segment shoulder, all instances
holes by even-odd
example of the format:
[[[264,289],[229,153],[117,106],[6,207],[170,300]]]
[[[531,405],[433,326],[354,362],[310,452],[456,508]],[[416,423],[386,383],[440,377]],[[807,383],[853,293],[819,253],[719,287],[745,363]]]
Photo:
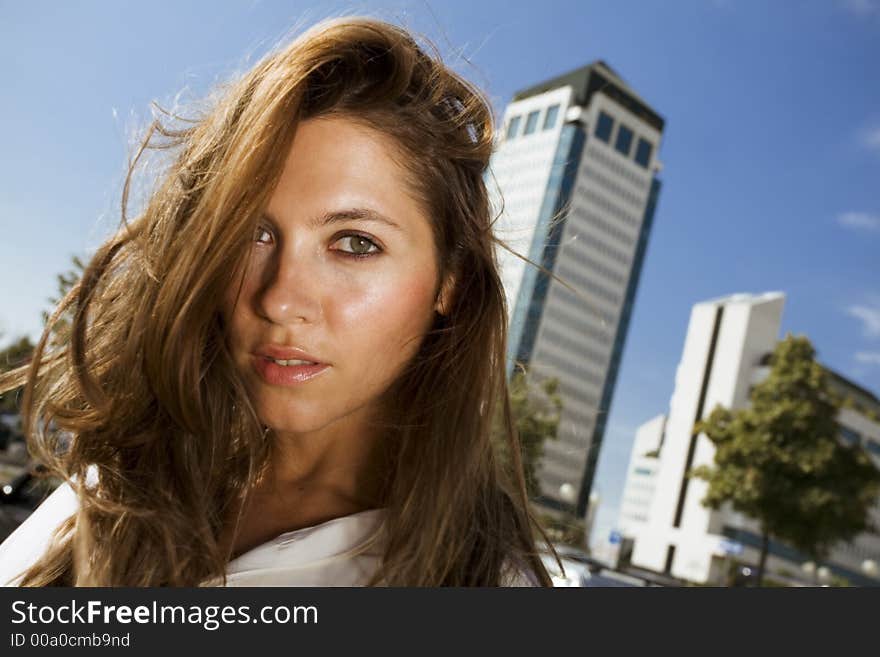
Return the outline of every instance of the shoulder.
[[[78,504],[76,493],[66,481],[54,490],[27,519],[12,532],[0,546],[0,586],[16,586],[21,575],[43,555],[50,545],[55,530],[69,517],[76,512]]]
[[[540,580],[531,568],[523,560],[510,557],[503,563],[500,581],[500,586],[505,587],[541,587]]]

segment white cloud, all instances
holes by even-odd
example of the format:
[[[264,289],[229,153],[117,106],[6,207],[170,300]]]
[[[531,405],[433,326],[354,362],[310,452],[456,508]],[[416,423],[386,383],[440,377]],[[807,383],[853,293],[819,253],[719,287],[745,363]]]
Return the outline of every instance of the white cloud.
[[[874,338],[880,337],[880,306],[876,307],[872,307],[863,305],[855,305],[846,309],[847,314],[857,318],[863,322],[863,329],[866,336]]]
[[[880,12],[880,2],[877,0],[842,0],[843,7],[852,13],[859,16],[869,16]]]
[[[842,226],[849,228],[864,230],[880,230],[880,215],[874,215],[864,212],[855,212],[851,211],[842,213],[837,216],[837,222]]]
[[[880,352],[857,352],[855,355],[855,359],[860,363],[880,366]]]
[[[860,141],[863,147],[873,150],[880,150],[880,126],[874,126],[864,130],[861,135]]]

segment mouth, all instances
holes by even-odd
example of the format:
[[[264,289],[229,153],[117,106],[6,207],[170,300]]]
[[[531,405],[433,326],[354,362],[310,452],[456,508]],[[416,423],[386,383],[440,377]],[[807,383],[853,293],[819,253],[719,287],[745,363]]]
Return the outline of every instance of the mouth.
[[[261,356],[266,360],[270,361],[280,366],[289,367],[289,366],[308,365],[315,365],[322,364],[317,362],[298,359],[290,359],[286,360],[273,358],[268,356]]]
[[[262,355],[255,355],[252,359],[253,368],[263,381],[269,385],[287,387],[301,385],[313,379],[329,369],[328,364],[300,359],[278,359]]]
[[[265,343],[256,348],[253,352],[254,355],[260,357],[273,361],[282,366],[291,366],[307,364],[322,364],[321,359],[297,347],[274,343]]]

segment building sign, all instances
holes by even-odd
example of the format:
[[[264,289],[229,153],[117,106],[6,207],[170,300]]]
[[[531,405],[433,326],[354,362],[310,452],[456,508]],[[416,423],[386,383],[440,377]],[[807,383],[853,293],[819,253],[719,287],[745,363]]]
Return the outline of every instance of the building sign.
[[[743,545],[739,542],[724,538],[720,540],[719,547],[725,554],[734,556],[739,555],[743,552]]]

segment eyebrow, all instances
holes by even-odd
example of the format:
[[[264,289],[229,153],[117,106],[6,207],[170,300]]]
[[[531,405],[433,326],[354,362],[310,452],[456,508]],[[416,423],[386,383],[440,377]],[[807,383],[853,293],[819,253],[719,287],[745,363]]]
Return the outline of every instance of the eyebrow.
[[[314,218],[309,222],[311,227],[315,228],[348,221],[361,221],[381,223],[397,230],[403,230],[398,224],[383,214],[369,208],[358,207],[326,212]],[[266,212],[265,216],[272,221],[277,224],[277,220],[270,214]]]

